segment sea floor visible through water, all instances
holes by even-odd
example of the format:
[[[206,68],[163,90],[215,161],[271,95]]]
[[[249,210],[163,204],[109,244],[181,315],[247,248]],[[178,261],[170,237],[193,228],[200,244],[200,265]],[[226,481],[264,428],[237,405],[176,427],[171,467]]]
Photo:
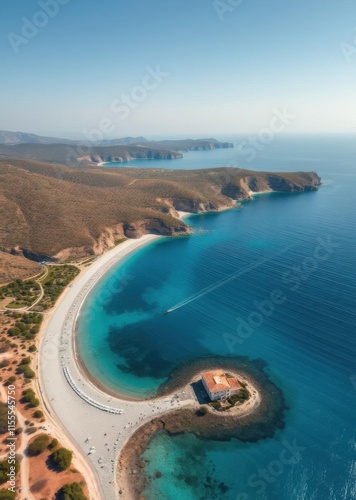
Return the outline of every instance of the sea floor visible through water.
[[[293,137],[276,138],[251,164],[235,150],[189,153],[185,159],[171,162],[174,169],[179,161],[183,168],[197,168],[237,163],[244,168],[279,171],[312,170],[321,175],[323,184],[318,191],[298,194],[263,194],[235,209],[218,214],[204,214],[187,218],[194,231],[193,236],[175,239],[163,238],[138,251],[102,279],[89,296],[84,306],[88,312],[78,323],[78,341],[81,355],[88,369],[104,384],[120,393],[139,399],[154,395],[160,386],[179,365],[202,356],[217,355],[244,356],[265,361],[270,378],[282,389],[289,407],[285,427],[272,438],[252,443],[244,443],[235,439],[224,443],[198,439],[190,433],[171,437],[162,432],[154,438],[143,457],[149,461],[147,469],[152,476],[158,471],[163,475],[151,481],[145,492],[146,499],[208,499],[245,500],[249,499],[284,500],[356,499],[355,427],[356,411],[355,357],[356,353],[354,297],[356,289],[355,221],[356,145],[353,137]],[[240,270],[239,277],[167,315],[165,311],[186,298]],[[283,303],[268,308],[271,296],[277,290],[284,295]]]

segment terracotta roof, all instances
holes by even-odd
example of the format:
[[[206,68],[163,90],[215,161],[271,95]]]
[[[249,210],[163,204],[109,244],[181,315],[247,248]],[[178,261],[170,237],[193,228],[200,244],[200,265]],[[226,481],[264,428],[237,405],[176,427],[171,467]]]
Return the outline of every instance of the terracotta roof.
[[[231,389],[241,389],[241,386],[238,380],[234,377],[235,378],[227,378],[228,381]]]
[[[211,392],[219,392],[224,390],[233,389],[240,389],[241,387],[236,377],[232,378],[226,376],[223,370],[215,370],[208,372],[204,373],[202,376]]]

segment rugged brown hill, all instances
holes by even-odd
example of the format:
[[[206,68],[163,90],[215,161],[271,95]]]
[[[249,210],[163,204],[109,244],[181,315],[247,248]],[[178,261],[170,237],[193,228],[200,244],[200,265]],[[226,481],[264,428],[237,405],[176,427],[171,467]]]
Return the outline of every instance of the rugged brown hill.
[[[41,265],[38,263],[25,258],[20,255],[12,255],[4,252],[0,252],[0,284],[8,283],[16,279],[22,279],[37,275],[37,274],[41,273],[42,269]]]
[[[189,234],[190,228],[178,218],[177,210],[193,212],[212,211],[234,206],[237,200],[249,198],[249,191],[273,190],[291,192],[296,191],[315,190],[321,179],[314,173],[278,173],[256,172],[231,168],[223,168],[200,170],[173,170],[128,168],[108,169],[103,168],[81,169],[26,160],[0,160],[0,250],[25,256],[35,260],[51,257],[60,260],[75,257],[101,253],[107,248],[114,245],[116,240],[124,236],[136,238],[146,233],[169,235]]]

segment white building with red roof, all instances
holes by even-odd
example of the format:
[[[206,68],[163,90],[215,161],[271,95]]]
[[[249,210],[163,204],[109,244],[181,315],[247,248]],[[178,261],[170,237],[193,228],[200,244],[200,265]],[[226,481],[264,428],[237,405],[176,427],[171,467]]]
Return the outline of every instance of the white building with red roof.
[[[214,370],[212,371],[203,373],[202,378],[202,382],[204,387],[208,394],[211,401],[223,400],[234,394],[236,394],[242,387],[239,382],[237,377],[227,374],[222,370]]]

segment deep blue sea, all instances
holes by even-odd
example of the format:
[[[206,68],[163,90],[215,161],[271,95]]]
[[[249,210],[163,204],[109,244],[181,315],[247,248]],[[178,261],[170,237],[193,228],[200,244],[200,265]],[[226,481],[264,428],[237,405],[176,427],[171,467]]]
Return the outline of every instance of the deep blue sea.
[[[105,384],[121,393],[138,398],[152,395],[173,369],[185,361],[209,354],[240,355],[266,360],[270,377],[283,391],[289,407],[285,427],[272,438],[254,443],[202,441],[188,434],[171,437],[160,433],[152,442],[143,457],[149,459],[148,473],[162,472],[163,476],[150,482],[145,492],[147,499],[192,500],[208,499],[239,500],[255,499],[280,500],[325,500],[356,499],[356,316],[355,312],[356,270],[356,139],[350,136],[280,136],[258,153],[253,163],[236,149],[186,153],[184,160],[158,161],[138,161],[129,165],[171,168],[202,168],[237,165],[243,168],[276,171],[315,170],[322,178],[323,184],[317,192],[297,194],[268,194],[256,196],[240,208],[217,214],[194,215],[185,220],[195,229],[193,236],[173,239],[162,239],[138,251],[105,276],[87,299],[83,316],[79,322],[78,335],[81,354],[90,371]],[[203,289],[235,274],[236,277],[168,315],[162,314],[169,308]],[[285,299],[272,310],[268,305],[272,293],[277,293]],[[243,139],[233,138],[237,144]]]

